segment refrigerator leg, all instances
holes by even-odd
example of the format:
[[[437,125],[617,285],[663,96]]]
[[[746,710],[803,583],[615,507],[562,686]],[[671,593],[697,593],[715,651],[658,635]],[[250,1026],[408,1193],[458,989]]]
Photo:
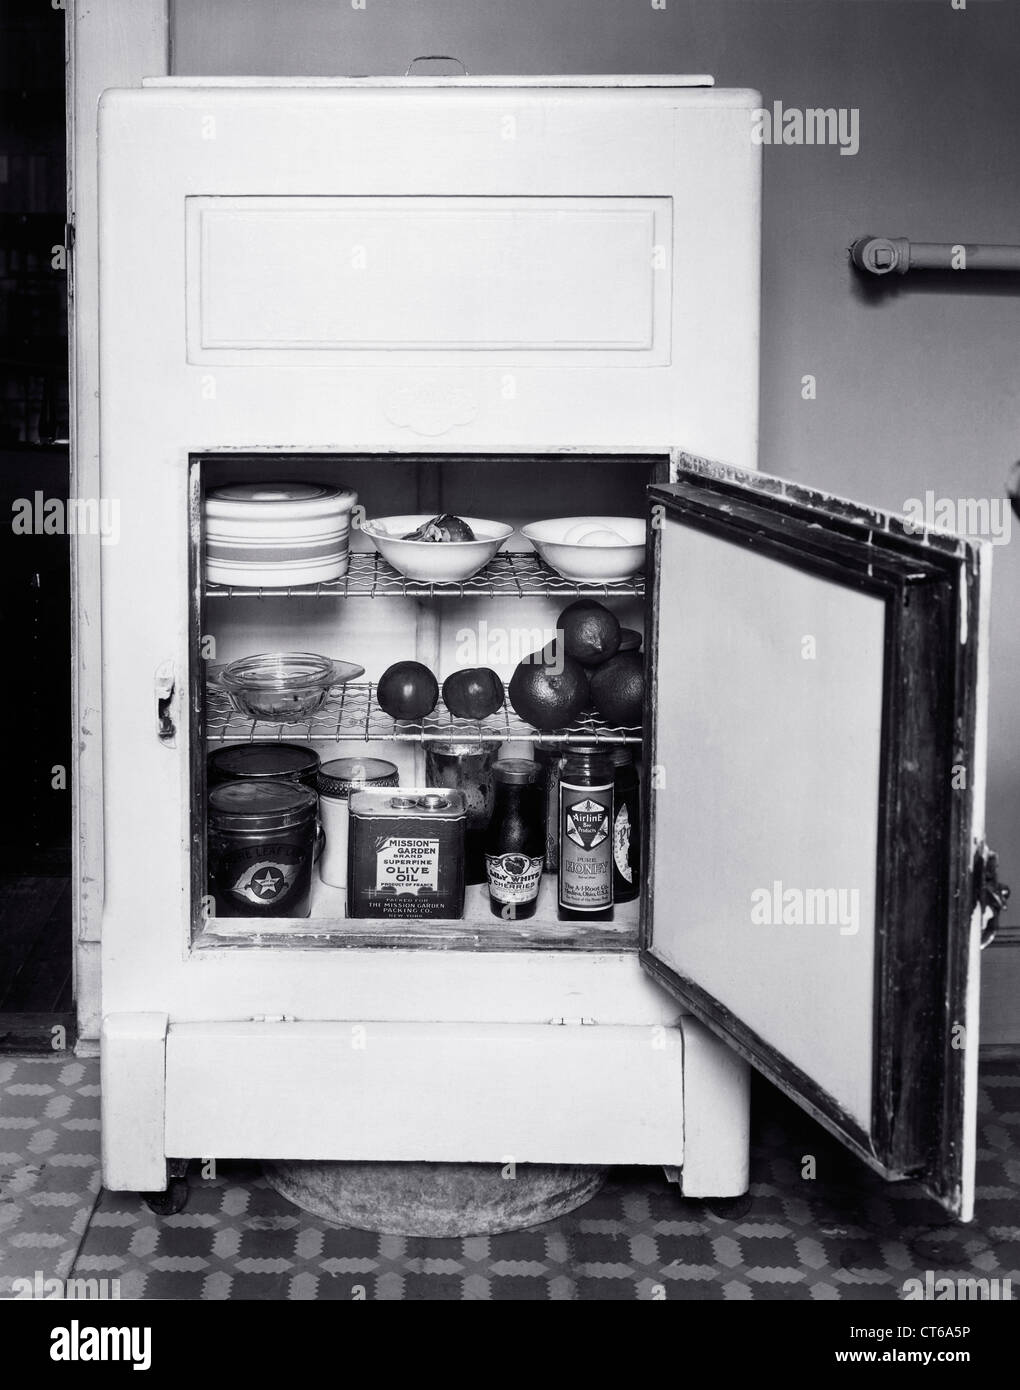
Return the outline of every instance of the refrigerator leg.
[[[749,1069],[746,1063],[693,1017],[685,1017],[680,1020],[684,1049],[684,1153],[679,1185],[685,1197],[734,1198],[747,1192],[749,1177]]]
[[[148,1192],[165,1191],[169,1181],[164,1141],[165,1103],[165,1064],[168,1015],[154,1012],[109,1014],[103,1021],[101,1049],[101,1076],[102,1158],[104,1186],[109,1190]]]
[[[186,1206],[189,1194],[188,1174],[189,1160],[172,1159],[167,1161],[167,1185],[165,1190],[141,1193],[142,1197],[149,1209],[156,1215],[175,1215],[181,1212]]]

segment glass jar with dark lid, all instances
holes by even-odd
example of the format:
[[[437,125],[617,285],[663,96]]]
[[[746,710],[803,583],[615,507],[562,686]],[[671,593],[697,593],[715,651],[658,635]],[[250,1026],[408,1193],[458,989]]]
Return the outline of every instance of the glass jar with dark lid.
[[[207,851],[209,887],[216,915],[225,917],[248,916],[301,917],[309,916],[311,867],[316,833],[316,795],[295,781],[264,781],[246,779],[223,782],[209,793]]]
[[[510,921],[531,918],[536,911],[545,854],[545,814],[542,770],[537,763],[524,759],[503,759],[495,763],[493,770],[495,797],[493,813],[486,833],[484,849],[491,911],[497,916]]]
[[[559,828],[558,823],[559,779],[568,743],[562,739],[544,739],[534,744],[534,757],[541,770],[544,791],[546,844],[545,853],[545,871],[551,873],[557,871],[559,860]]]

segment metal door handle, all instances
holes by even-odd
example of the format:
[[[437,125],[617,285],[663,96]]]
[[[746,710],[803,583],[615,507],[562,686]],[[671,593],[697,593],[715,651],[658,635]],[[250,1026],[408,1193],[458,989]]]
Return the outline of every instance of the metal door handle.
[[[156,730],[158,739],[166,746],[175,746],[176,728],[173,703],[176,691],[176,679],[174,663],[171,659],[161,663],[155,672],[154,685],[156,700]]]
[[[415,64],[423,62],[436,62],[440,61],[454,63],[459,65],[464,76],[468,76],[468,70],[462,60],[451,55],[437,54],[429,54],[414,56],[407,67],[404,76],[411,76]]]
[[[982,925],[980,944],[982,950],[990,945],[996,934],[999,924],[999,916],[1009,902],[1011,891],[1009,886],[1000,882],[998,875],[998,856],[983,843],[979,848],[976,863],[975,888],[976,900],[985,915]]]

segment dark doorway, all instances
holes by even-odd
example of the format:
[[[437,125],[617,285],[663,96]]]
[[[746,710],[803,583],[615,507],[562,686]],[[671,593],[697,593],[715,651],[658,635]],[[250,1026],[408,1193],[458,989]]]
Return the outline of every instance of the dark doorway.
[[[7,736],[2,755],[0,833],[0,1050],[48,1049],[73,1042],[70,826],[71,678],[69,539],[63,518],[68,492],[68,403],[64,51],[64,11],[29,0],[5,0],[0,16],[0,502],[0,623],[6,660],[6,679],[0,680],[0,713]]]

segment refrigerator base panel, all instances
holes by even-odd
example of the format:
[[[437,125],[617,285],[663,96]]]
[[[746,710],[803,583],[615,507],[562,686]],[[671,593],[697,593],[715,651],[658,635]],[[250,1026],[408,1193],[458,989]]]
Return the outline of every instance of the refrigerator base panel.
[[[747,1189],[748,1085],[746,1066],[692,1019],[671,1027],[360,1022],[169,1022],[163,1013],[108,1015],[103,1036],[103,1141],[105,1186],[114,1190],[162,1190],[169,1157],[570,1164],[651,1164],[681,1169],[687,1195],[736,1195]]]

